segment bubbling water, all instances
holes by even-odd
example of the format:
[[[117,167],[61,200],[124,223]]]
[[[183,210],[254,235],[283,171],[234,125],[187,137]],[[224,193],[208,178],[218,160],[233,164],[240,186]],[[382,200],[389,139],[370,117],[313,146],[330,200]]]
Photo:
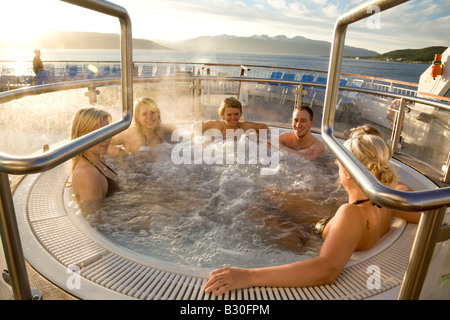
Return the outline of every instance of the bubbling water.
[[[334,212],[346,199],[345,191],[337,189],[338,169],[333,163],[335,157],[327,151],[319,160],[313,162],[280,151],[278,171],[275,175],[260,175],[261,164],[174,164],[170,156],[175,145],[162,144],[152,150],[132,155],[124,159],[109,158],[108,162],[119,174],[121,191],[106,199],[104,207],[95,214],[88,217],[91,226],[115,243],[144,255],[185,266],[209,268],[231,265],[254,267],[287,263],[317,255],[322,240],[310,232],[310,223]],[[286,200],[290,197],[296,197],[302,201],[287,209]],[[226,148],[227,141],[212,142],[213,148]]]

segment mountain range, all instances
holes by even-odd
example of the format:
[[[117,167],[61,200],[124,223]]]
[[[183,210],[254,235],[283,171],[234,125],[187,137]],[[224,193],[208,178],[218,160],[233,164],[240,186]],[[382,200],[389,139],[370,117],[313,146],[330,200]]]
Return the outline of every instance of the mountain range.
[[[168,42],[160,40],[153,41],[145,39],[133,39],[133,49],[162,50],[179,50],[202,51],[227,52],[267,53],[271,54],[290,54],[324,56],[329,56],[331,46],[330,42],[309,39],[301,36],[290,38],[282,35],[273,37],[265,35],[257,35],[249,37],[242,37],[227,35],[221,35],[219,36],[205,36],[183,41],[175,42]],[[30,43],[26,44],[26,48],[53,49],[118,49],[120,46],[120,38],[118,34],[114,34],[86,32],[47,31],[41,33]],[[344,52],[344,56],[374,57],[379,53],[361,48],[346,46]],[[4,48],[16,48],[18,47],[1,40],[0,45]]]
[[[87,32],[50,31],[45,31],[38,34],[38,36],[31,41],[32,42],[25,45],[28,47],[43,49],[120,49],[120,38],[119,34]],[[133,49],[163,50],[170,49],[151,41],[144,39],[133,39]],[[7,43],[1,47],[9,48],[8,43]]]
[[[265,35],[256,35],[249,37],[242,37],[226,35],[218,36],[205,36],[178,42],[166,42],[159,40],[157,42],[165,46],[179,50],[233,52],[263,53],[274,54],[293,54],[304,55],[329,56],[331,47],[331,43],[326,41],[313,40],[300,36],[289,38],[283,35],[272,37]],[[378,55],[378,52],[350,46],[345,46],[344,52],[344,56],[349,56],[372,57]]]

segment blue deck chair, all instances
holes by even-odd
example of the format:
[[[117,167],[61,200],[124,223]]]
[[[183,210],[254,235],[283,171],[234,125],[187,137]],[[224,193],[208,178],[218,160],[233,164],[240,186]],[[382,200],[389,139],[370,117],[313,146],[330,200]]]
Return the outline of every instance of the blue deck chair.
[[[79,75],[80,71],[78,67],[79,66],[73,65],[67,67],[68,71],[68,77],[67,77],[69,81],[78,80],[79,80],[80,76]]]
[[[285,100],[287,95],[292,92],[293,88],[297,86],[296,85],[283,83],[280,83],[280,86],[283,88],[282,93],[281,103],[283,104]],[[293,73],[285,73],[282,78],[281,80],[290,81],[295,81],[295,76],[297,76]]]
[[[304,74],[301,79],[301,82],[313,82],[314,80],[314,75],[310,75]],[[310,86],[303,86],[303,89],[309,89],[312,87]]]
[[[315,87],[313,91],[313,99],[317,101],[324,101],[324,99],[326,88],[320,87]],[[316,83],[325,84],[326,86],[327,81],[327,77],[318,76],[315,82]],[[345,85],[347,81],[346,79],[340,79],[339,84],[340,87]],[[338,98],[339,100],[339,96],[342,94],[342,90],[338,90]]]
[[[338,104],[353,103],[356,98],[358,94],[358,92],[352,91],[344,91],[342,94],[341,99],[341,103]],[[351,79],[350,87],[356,88],[360,88],[363,86],[364,82],[363,80],[357,79],[353,79],[352,81]]]
[[[303,83],[306,82],[313,82],[315,76],[313,75],[304,74],[301,79],[300,81]],[[307,91],[306,95],[303,96],[311,98],[312,96],[312,86],[303,85],[303,90]]]
[[[0,91],[7,90],[11,89],[10,88],[10,83],[8,77],[9,76],[4,75],[0,75]]]
[[[354,91],[343,91],[343,92],[337,104],[336,115],[338,121],[341,121],[342,117],[346,115],[348,116],[348,121],[352,123],[358,123],[361,116],[361,114],[355,101],[359,93]],[[355,79],[351,81],[350,87],[359,88],[363,87],[364,81],[359,79]]]
[[[156,70],[155,76],[158,77],[162,77],[167,76],[167,71],[168,71],[166,66],[158,66]]]
[[[121,66],[119,65],[113,65],[111,72],[112,77],[121,77]]]
[[[149,65],[144,65],[143,67],[142,65],[142,69],[141,72],[140,77],[152,77],[153,75],[153,66]]]
[[[295,74],[291,73],[285,73],[282,78],[281,80],[290,81],[295,81]],[[290,84],[281,84],[279,85],[286,86],[293,86]]]
[[[281,80],[283,73],[281,72],[272,72],[271,77],[270,75],[270,80]],[[270,82],[267,84],[272,85],[280,85],[277,83],[270,83]]]
[[[36,77],[35,82],[36,85],[40,85],[48,83],[52,82],[51,81],[50,76],[50,72],[51,71],[47,70],[40,69]]]
[[[339,80],[339,87],[342,87],[346,85],[347,81],[347,79],[343,78]],[[341,97],[344,91],[343,89],[339,89],[338,92],[338,98],[338,102]]]
[[[313,91],[312,89],[313,94],[312,99],[316,101],[324,101],[324,97],[326,88],[322,87],[314,87]],[[315,83],[322,84],[326,84],[327,82],[327,77],[318,76],[316,80],[315,79]]]
[[[102,66],[99,72],[99,75],[97,75],[101,78],[108,78],[110,76],[111,70],[110,66]]]
[[[53,75],[55,82],[64,82],[66,79],[65,67],[60,66],[56,66],[53,71]]]
[[[270,92],[278,92],[279,83],[272,82],[268,82],[267,85],[267,91]],[[281,72],[272,72],[271,77],[270,75],[270,80],[281,80],[283,73]]]

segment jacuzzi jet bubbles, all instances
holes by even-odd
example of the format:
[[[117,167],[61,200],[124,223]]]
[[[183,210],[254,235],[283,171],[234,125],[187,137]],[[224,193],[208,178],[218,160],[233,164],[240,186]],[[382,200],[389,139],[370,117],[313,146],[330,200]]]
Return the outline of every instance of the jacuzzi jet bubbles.
[[[247,156],[244,163],[228,163],[196,164],[193,153],[189,161],[173,162],[173,155],[189,145],[194,148],[194,142],[181,141],[178,145],[163,144],[149,151],[131,155],[124,159],[109,157],[108,162],[119,175],[121,191],[105,199],[104,207],[93,216],[88,218],[90,225],[103,235],[121,246],[143,255],[177,264],[181,266],[211,268],[227,265],[254,267],[277,263],[288,263],[317,254],[322,240],[310,233],[310,221],[317,220],[333,212],[346,198],[344,190],[338,190],[335,183],[338,177],[338,170],[331,170],[335,157],[328,151],[314,163],[282,151],[276,153],[281,158],[275,175],[263,175],[260,170],[267,165],[258,161],[252,164]],[[227,144],[236,142],[207,140],[206,145],[226,154]],[[302,205],[285,206],[290,198],[302,199]],[[253,143],[260,143],[246,139],[245,151],[248,155]],[[236,146],[234,157],[238,159]]]
[[[193,126],[194,134],[193,138],[191,132],[179,129],[174,131],[172,135],[172,142],[178,142],[174,147],[171,154],[171,159],[174,164],[180,164],[217,165],[226,164],[230,165],[235,164],[241,165],[248,164],[261,164],[269,167],[260,167],[260,175],[275,175],[278,171],[279,162],[278,141],[278,135],[272,137],[270,145],[267,143],[268,137],[268,130],[263,129],[259,131],[258,136],[255,130],[251,129],[244,133],[242,129],[234,130],[227,129],[227,135],[225,140],[219,129],[210,129],[202,133],[202,122],[195,122]]]

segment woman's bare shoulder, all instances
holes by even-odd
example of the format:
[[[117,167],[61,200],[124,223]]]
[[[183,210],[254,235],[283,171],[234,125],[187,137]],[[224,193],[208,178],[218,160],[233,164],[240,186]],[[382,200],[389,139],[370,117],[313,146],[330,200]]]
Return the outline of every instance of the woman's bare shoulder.
[[[204,131],[210,129],[221,129],[223,126],[223,122],[220,120],[207,120],[202,122],[202,130]]]

